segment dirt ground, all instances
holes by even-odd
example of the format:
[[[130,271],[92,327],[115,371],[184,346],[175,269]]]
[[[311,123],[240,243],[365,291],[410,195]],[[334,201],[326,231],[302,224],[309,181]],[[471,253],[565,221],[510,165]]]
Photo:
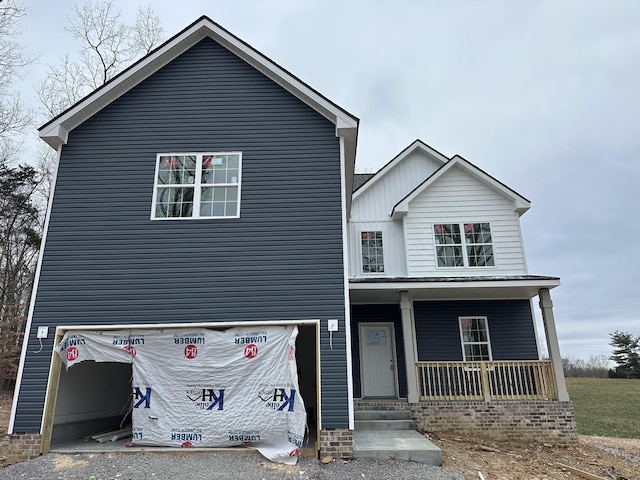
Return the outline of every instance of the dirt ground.
[[[480,478],[479,471],[486,480],[550,480],[590,478],[601,477],[608,480],[640,480],[640,439],[628,439],[586,436],[580,435],[578,445],[573,447],[561,447],[541,444],[512,441],[498,442],[487,439],[441,435],[428,437],[443,450],[444,468],[463,474],[467,480]],[[590,474],[583,477],[567,469],[558,468],[558,464],[563,464]]]
[[[580,475],[558,468],[557,464],[563,464],[603,478],[607,480],[640,480],[640,439],[628,439],[580,436],[578,445],[574,447],[558,447],[542,444],[519,442],[498,442],[481,438],[461,437],[453,435],[432,435],[428,438],[443,450],[445,468],[463,474],[467,480],[480,480],[479,471],[486,480],[542,480],[581,479]],[[2,394],[0,398],[0,435],[6,433],[11,405],[11,394]]]

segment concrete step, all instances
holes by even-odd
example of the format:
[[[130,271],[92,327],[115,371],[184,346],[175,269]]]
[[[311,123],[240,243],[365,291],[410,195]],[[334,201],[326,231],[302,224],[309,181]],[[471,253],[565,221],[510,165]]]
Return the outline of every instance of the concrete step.
[[[379,430],[355,430],[353,434],[353,458],[402,459],[436,466],[442,465],[442,452],[438,447],[414,430],[391,430],[383,433]]]
[[[354,412],[355,420],[412,420],[412,415],[410,411],[400,410],[402,411],[356,411]]]
[[[409,419],[402,420],[355,420],[355,430],[415,430],[415,424],[413,420]]]

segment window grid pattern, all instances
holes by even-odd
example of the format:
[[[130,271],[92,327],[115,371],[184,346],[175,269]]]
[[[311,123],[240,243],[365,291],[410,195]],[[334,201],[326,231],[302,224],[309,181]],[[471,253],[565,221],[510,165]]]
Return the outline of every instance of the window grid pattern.
[[[459,319],[462,345],[464,361],[489,361],[492,359],[487,321],[486,317],[460,317]]]
[[[153,218],[222,218],[239,216],[239,199],[241,164],[241,153],[227,153],[181,154],[159,154],[157,161],[156,188]]]
[[[384,273],[383,243],[381,231],[368,231],[366,232],[361,232],[362,262],[362,273]]]
[[[434,235],[436,247],[437,267],[491,267],[495,265],[491,232],[489,222],[484,223],[440,224],[434,224]]]

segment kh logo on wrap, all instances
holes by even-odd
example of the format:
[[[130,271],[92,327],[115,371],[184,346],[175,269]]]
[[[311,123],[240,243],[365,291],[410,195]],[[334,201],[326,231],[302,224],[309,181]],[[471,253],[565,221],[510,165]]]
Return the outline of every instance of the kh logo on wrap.
[[[152,389],[149,387],[145,387],[145,391],[143,394],[140,387],[133,387],[133,399],[134,403],[133,408],[140,408],[142,405],[142,408],[150,408],[151,400],[151,395]]]
[[[191,388],[186,391],[186,397],[200,410],[213,410],[222,411],[224,408],[224,396],[225,388]]]
[[[258,396],[265,404],[267,408],[279,411],[284,411],[293,412],[295,403],[296,390],[292,389],[287,390],[286,388],[267,388],[259,391]]]

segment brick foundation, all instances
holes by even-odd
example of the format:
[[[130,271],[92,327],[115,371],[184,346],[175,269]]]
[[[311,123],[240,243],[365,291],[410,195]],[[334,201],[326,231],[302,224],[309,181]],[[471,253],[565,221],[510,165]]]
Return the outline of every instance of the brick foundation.
[[[356,401],[356,410],[407,410],[411,411],[418,430],[437,433],[452,432],[458,434],[474,435],[492,438],[498,440],[525,439],[557,445],[572,445],[577,443],[577,433],[572,403],[556,401],[509,401],[475,402],[464,401],[407,403],[399,401],[379,402]]]
[[[5,466],[17,463],[40,456],[41,434],[35,434],[27,433],[25,434],[18,434],[4,435],[0,436],[0,466]]]
[[[352,431],[348,429],[322,429],[320,432],[320,457],[330,455],[336,458],[347,459],[353,457],[353,438]]]

